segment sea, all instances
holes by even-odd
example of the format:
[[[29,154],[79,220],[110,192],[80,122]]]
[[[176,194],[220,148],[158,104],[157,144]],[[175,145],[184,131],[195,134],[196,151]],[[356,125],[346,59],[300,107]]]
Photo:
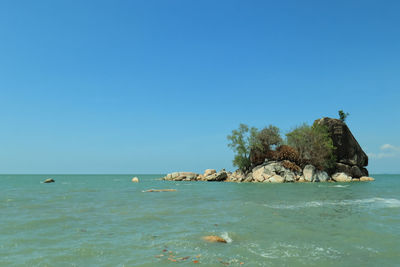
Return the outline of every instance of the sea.
[[[262,184],[254,183],[180,182],[159,180],[164,175],[54,175],[45,174],[41,175],[0,175],[0,266],[204,266],[400,266],[400,175],[372,175],[376,180],[372,182],[332,183]],[[208,235],[217,235],[225,239],[228,243],[208,243],[201,238]],[[172,192],[144,192],[150,189],[177,189]],[[46,184],[42,182],[48,178],[53,178],[56,183]],[[140,183],[131,182],[133,176],[139,177]]]

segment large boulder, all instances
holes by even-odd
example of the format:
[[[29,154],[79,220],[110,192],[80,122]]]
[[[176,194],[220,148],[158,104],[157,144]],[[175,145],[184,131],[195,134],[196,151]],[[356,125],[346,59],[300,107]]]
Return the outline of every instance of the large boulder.
[[[351,166],[355,165],[361,168],[368,165],[368,157],[365,152],[364,152],[346,124],[338,119],[328,118],[326,117],[321,119],[316,120],[315,123],[326,126],[328,129],[330,134],[333,141],[333,145],[336,147],[335,152],[336,159],[338,163],[342,163]]]
[[[307,165],[304,167],[303,174],[304,179],[306,182],[310,182],[314,181],[315,177],[316,169],[313,165]]]
[[[255,168],[254,168],[252,172],[252,176],[255,182],[263,182],[272,176],[266,172],[265,166],[260,166]]]
[[[327,182],[330,178],[327,172],[323,171],[316,171],[314,178],[314,182]]]
[[[209,181],[223,181],[227,179],[228,177],[228,173],[225,171],[220,171],[220,172],[209,175],[205,177],[204,176],[204,180]]]
[[[214,169],[206,169],[204,173],[204,177],[207,177],[208,176],[216,173],[216,170]]]
[[[332,179],[337,182],[350,182],[352,181],[352,177],[346,174],[347,173],[340,172],[342,173],[334,173],[336,174],[332,175]]]

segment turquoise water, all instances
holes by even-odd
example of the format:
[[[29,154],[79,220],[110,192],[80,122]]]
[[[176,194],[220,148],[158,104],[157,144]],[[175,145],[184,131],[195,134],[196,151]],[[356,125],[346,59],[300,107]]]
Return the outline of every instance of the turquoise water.
[[[138,175],[140,183],[131,183],[133,175],[0,175],[0,266],[174,266],[178,265],[231,266],[400,266],[400,175],[375,175],[376,182],[343,184],[324,183],[304,184],[251,184],[161,181],[156,179],[162,175]],[[205,235],[219,235],[229,240],[228,244],[209,244],[200,239]],[[174,188],[178,192],[146,193],[141,191],[153,188]],[[57,181],[52,184],[42,184],[43,180],[51,177]]]

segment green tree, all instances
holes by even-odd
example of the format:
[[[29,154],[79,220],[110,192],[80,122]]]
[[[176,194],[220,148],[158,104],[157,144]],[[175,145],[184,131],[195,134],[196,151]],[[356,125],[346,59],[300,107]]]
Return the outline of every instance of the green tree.
[[[345,121],[350,114],[349,113],[345,113],[343,110],[339,110],[338,112],[339,118],[342,122],[346,122]]]
[[[288,145],[294,148],[298,151],[300,158],[304,165],[309,163],[322,170],[328,170],[333,167],[335,162],[333,141],[330,136],[328,129],[324,126],[317,124],[310,126],[306,124],[303,124],[287,134],[286,133],[287,141]]]
[[[227,139],[231,142],[227,145],[235,152],[235,156],[233,161],[233,165],[237,167],[244,172],[249,171],[251,166],[250,157],[250,153],[251,149],[256,147],[259,145],[257,139],[258,132],[257,128],[253,127],[249,128],[246,124],[240,124],[238,129],[232,131],[232,134],[227,136]]]
[[[269,125],[269,126],[262,129],[257,135],[257,140],[256,145],[257,149],[260,149],[265,152],[271,150],[273,146],[277,147],[281,145],[283,141],[281,137],[279,128],[275,126],[271,125]]]

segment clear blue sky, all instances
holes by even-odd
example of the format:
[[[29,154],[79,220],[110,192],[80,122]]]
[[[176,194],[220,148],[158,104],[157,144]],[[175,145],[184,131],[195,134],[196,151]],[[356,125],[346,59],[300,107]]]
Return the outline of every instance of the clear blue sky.
[[[370,173],[400,173],[400,1],[204,1],[153,1],[149,0],[137,1],[33,1],[3,0],[0,6],[0,173],[164,173],[179,170],[202,171],[207,168],[233,168],[231,162],[233,154],[227,147],[226,135],[241,122],[258,127],[273,124],[281,128],[283,133],[304,122],[310,123],[322,116],[336,117],[339,108],[349,112],[348,124],[361,145],[370,156]]]

